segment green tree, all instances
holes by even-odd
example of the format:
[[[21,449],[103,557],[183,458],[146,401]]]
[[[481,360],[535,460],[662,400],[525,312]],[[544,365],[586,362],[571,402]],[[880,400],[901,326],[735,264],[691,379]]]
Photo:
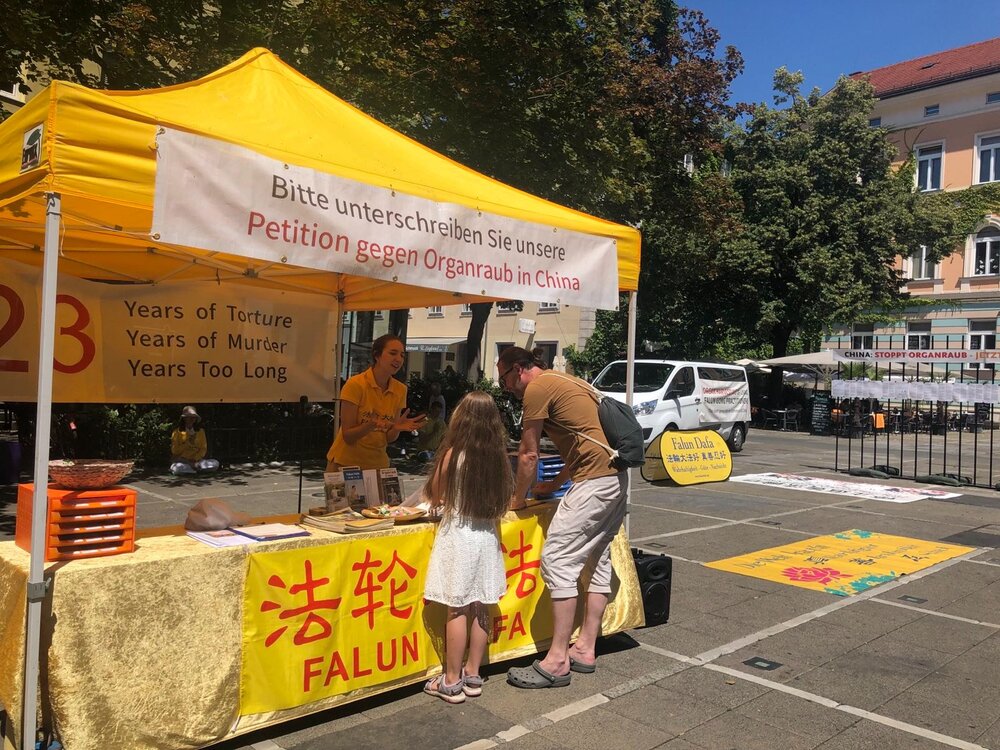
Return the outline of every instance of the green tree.
[[[815,340],[834,323],[851,320],[869,310],[899,310],[904,303],[903,280],[893,264],[898,255],[908,255],[917,244],[926,244],[937,258],[950,251],[959,235],[957,215],[939,204],[932,206],[913,187],[911,170],[893,170],[894,149],[882,129],[869,127],[868,118],[875,101],[870,84],[843,77],[828,94],[800,95],[801,76],[779,68],[775,76],[775,106],[757,105],[744,131],[732,140],[733,184],[742,202],[742,230],[719,248],[727,271],[719,290],[725,306],[742,311],[733,317],[745,332],[772,346],[773,357],[786,356],[793,333],[805,340]],[[771,378],[779,383],[780,371]]]

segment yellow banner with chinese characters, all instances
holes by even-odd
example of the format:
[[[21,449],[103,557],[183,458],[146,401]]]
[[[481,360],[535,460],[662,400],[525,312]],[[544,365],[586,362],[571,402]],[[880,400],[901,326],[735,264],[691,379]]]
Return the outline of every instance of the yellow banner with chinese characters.
[[[441,663],[444,653],[445,606],[423,602],[424,578],[434,538],[434,527],[423,525],[405,533],[371,537],[363,542],[315,546],[251,554],[244,592],[243,659],[240,714],[245,715],[281,710],[421,674]],[[491,607],[491,659],[551,638],[552,625],[549,595],[539,576],[542,543],[550,516],[522,518],[503,524],[501,540],[508,582],[507,592],[498,606]]]
[[[708,567],[842,596],[853,595],[877,585],[920,570],[974,550],[974,548],[933,541],[928,541],[871,532],[855,529],[707,563]]]

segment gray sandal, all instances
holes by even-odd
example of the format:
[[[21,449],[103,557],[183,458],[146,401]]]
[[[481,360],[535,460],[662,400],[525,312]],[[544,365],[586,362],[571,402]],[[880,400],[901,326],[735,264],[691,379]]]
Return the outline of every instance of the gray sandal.
[[[516,687],[526,689],[535,689],[570,686],[571,674],[561,675],[554,675],[541,668],[539,660],[535,660],[530,667],[520,668],[511,668],[507,674],[507,679],[510,684]]]
[[[467,675],[463,668],[462,675],[462,682],[464,694],[469,697],[479,697],[482,693],[482,687],[484,683],[484,679],[479,675]]]
[[[577,660],[570,656],[570,668],[573,672],[590,674],[596,672],[596,662],[588,663]]]
[[[457,683],[450,685],[446,684],[444,674],[442,674],[427,681],[423,689],[425,693],[440,698],[445,701],[454,704],[463,703],[466,698],[463,687],[464,685],[462,678]]]

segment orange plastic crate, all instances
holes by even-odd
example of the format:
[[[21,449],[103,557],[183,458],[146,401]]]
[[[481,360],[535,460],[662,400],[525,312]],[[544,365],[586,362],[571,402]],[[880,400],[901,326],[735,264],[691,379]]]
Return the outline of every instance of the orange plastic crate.
[[[45,562],[111,555],[134,551],[135,545],[135,529],[136,491],[121,487],[114,487],[98,490],[68,490],[49,486],[47,493],[47,510]],[[19,484],[15,539],[16,544],[27,551],[31,549],[31,533],[33,484]]]

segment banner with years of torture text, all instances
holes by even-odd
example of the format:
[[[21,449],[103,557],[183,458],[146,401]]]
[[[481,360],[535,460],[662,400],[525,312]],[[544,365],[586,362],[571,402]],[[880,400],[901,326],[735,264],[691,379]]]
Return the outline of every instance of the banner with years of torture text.
[[[219,285],[207,282],[150,286],[95,283],[59,274],[57,291],[53,399],[60,402],[95,403],[251,402],[294,401],[304,394],[312,401],[332,400],[334,337],[339,315],[336,302],[328,297],[270,290],[237,284]],[[38,340],[41,287],[41,269],[3,261],[0,285],[0,392],[7,401],[35,401],[37,388]]]

